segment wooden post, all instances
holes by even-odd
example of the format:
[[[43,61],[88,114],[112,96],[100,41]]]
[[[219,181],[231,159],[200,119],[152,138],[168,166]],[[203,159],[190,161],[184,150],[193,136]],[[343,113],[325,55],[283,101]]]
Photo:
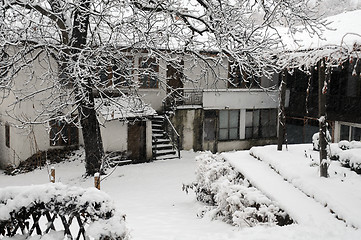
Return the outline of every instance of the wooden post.
[[[318,98],[319,110],[318,108],[319,114],[319,135],[320,157],[320,176],[323,177],[328,177],[327,164],[327,152],[326,148],[327,144],[326,136],[327,138],[326,117],[326,94],[327,90],[325,59],[323,59],[319,61],[318,66],[318,76],[319,80],[318,93]]]
[[[53,183],[55,183],[55,168],[53,167],[51,167],[50,181]]]
[[[100,190],[100,173],[95,173],[94,176],[94,186],[98,189]]]
[[[282,146],[284,141],[285,133],[285,123],[286,125],[285,116],[285,105],[286,85],[286,80],[287,76],[286,74],[286,70],[283,70],[281,74],[282,78],[281,80],[280,91],[280,98],[278,120],[278,145],[277,149],[278,151],[282,151]]]

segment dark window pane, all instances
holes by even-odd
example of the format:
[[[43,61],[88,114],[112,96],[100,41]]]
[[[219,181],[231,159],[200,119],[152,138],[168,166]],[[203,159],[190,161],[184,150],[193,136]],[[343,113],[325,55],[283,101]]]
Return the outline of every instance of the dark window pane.
[[[10,148],[10,126],[7,122],[5,125],[5,143],[6,147]]]
[[[269,124],[269,110],[267,109],[263,109],[265,110],[261,110],[261,126],[265,126]]]
[[[340,140],[349,140],[349,126],[343,125],[341,125],[340,134]]]
[[[352,135],[351,140],[353,140],[360,141],[361,139],[361,128],[353,127],[352,128]]]
[[[271,125],[270,128],[270,137],[276,137],[277,135],[277,126],[275,125]]]
[[[258,127],[259,125],[260,110],[254,110],[253,113],[253,122],[252,122],[254,127]]]
[[[248,127],[252,127],[253,123],[252,125],[253,119],[253,111],[251,110],[247,110],[246,113],[246,119],[245,126]]]
[[[270,122],[270,125],[275,125],[275,126],[277,125],[278,115],[278,110],[276,109],[271,109],[270,112],[270,120],[269,118]]]
[[[229,127],[232,128],[238,128],[239,122],[239,111],[237,110],[233,110],[229,111]]]
[[[229,131],[229,139],[236,140],[234,139],[238,139],[238,135],[239,137],[238,132],[238,128],[231,128]]]
[[[261,129],[261,136],[262,138],[266,138],[270,137],[270,128],[267,124],[266,126],[262,126]]]
[[[228,138],[228,129],[220,129],[219,132],[219,139],[222,140],[227,140]]]
[[[245,132],[245,137],[246,139],[253,138],[253,128],[251,127],[246,127]]]
[[[228,111],[219,111],[219,127],[222,128],[227,128],[228,126]]]

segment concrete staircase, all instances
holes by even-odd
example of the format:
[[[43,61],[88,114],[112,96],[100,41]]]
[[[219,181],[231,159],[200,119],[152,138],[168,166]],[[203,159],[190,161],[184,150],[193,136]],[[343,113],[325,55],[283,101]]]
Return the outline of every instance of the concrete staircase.
[[[170,138],[168,136],[165,131],[164,122],[165,121],[164,116],[158,115],[157,115],[152,118],[152,144],[153,158],[154,160],[165,159],[177,158],[179,157],[177,153],[178,151],[173,145]]]

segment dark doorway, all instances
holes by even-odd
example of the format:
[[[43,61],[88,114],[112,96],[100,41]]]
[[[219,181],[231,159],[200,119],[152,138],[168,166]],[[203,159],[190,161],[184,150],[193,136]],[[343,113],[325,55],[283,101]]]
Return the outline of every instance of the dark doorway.
[[[217,113],[214,109],[210,111],[205,111],[204,114],[203,134],[203,146],[204,150],[208,150],[214,153],[217,152],[216,142],[217,124]]]
[[[132,122],[128,123],[128,157],[135,163],[147,162],[146,155],[146,125],[144,121],[134,121],[136,122]]]

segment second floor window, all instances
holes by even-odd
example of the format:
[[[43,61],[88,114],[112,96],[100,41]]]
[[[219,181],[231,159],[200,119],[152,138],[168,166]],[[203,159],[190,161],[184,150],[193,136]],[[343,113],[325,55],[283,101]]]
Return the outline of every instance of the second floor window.
[[[112,64],[99,70],[99,77],[102,85],[106,87],[112,86],[113,87],[126,87],[131,85],[132,84],[133,74],[133,58],[129,56],[124,56],[126,57],[121,57],[117,59],[112,59]]]
[[[141,72],[139,77],[140,81],[140,87],[143,88],[158,88],[158,77],[159,67],[156,59],[154,58],[141,57],[139,60],[139,68]]]
[[[229,67],[229,77],[228,88],[259,88],[260,80],[260,78],[254,76],[245,72],[246,71],[241,70],[239,65],[234,64],[230,64]]]
[[[113,73],[112,80],[112,84],[115,86],[125,87],[130,86],[132,85],[133,73],[133,58],[129,56],[119,59],[115,60],[112,69],[112,75]]]

